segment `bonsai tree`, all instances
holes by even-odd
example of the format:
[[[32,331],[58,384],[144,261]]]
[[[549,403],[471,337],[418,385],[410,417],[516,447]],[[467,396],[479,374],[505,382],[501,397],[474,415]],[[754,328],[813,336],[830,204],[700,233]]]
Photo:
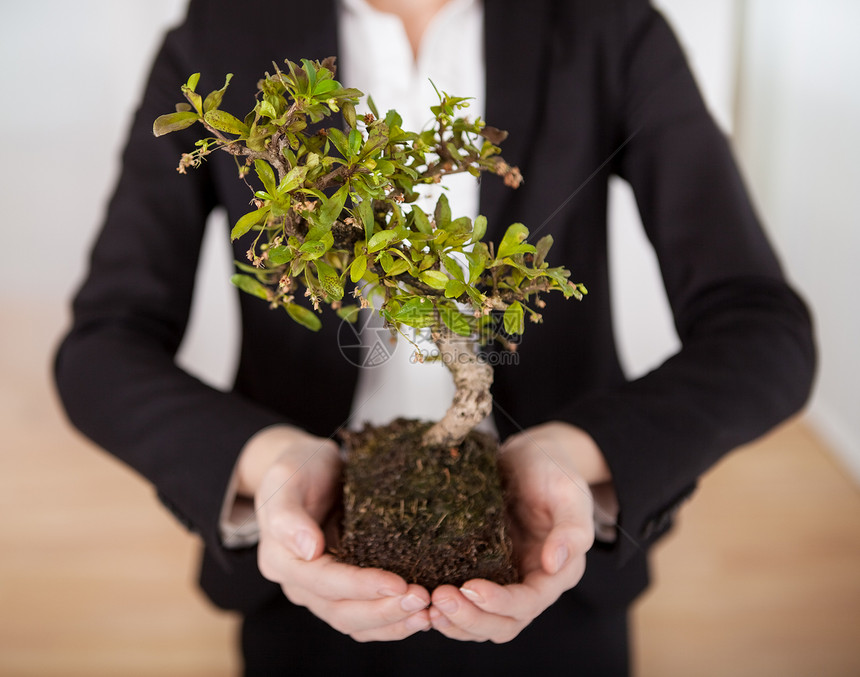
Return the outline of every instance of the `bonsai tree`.
[[[240,179],[255,181],[253,208],[233,225],[231,239],[248,238],[247,262],[237,262],[233,283],[311,330],[319,330],[321,305],[329,305],[345,321],[355,321],[360,308],[373,308],[393,334],[413,344],[419,361],[426,358],[406,329],[428,331],[440,359],[451,372],[455,386],[453,401],[445,416],[436,423],[396,421],[388,429],[344,435],[351,449],[346,472],[344,533],[337,553],[348,562],[384,567],[431,587],[442,582],[461,583],[476,574],[507,583],[514,579],[504,521],[503,491],[495,465],[495,444],[471,430],[491,412],[493,370],[478,348],[495,340],[512,349],[526,322],[540,322],[545,293],[556,291],[580,299],[586,288],[569,280],[569,271],[545,262],[553,239],[548,235],[531,245],[524,224],[510,224],[498,245],[484,243],[487,219],[454,216],[444,193],[429,214],[416,204],[422,184],[438,184],[451,174],[492,172],[516,189],[523,177],[499,155],[505,132],[459,115],[469,100],[439,92],[439,103],[431,108],[432,122],[421,132],[404,130],[396,110],[381,116],[369,96],[367,115],[355,113],[362,93],[336,82],[333,57],[322,62],[291,62],[260,79],[254,108],[241,119],[220,108],[229,81],[204,97],[196,91],[200,75],[194,73],[181,88],[186,101],[153,123],[156,137],[199,123],[208,133],[179,161],[178,172],[197,166],[216,150],[234,155]],[[379,483],[392,464],[414,476],[418,484],[399,493]],[[464,530],[477,521],[487,537],[464,544]],[[361,495],[361,474],[370,474],[368,496]],[[464,498],[496,503],[462,508]],[[426,557],[450,560],[434,569]],[[365,518],[381,522],[361,533]],[[453,531],[439,532],[446,517]],[[448,517],[459,508],[459,519]],[[476,469],[464,470],[474,460]]]

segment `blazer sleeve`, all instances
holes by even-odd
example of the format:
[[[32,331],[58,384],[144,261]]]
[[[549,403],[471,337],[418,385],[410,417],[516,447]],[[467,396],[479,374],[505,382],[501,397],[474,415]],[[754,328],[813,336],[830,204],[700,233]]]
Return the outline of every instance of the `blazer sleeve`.
[[[207,217],[217,201],[210,174],[205,167],[179,177],[175,171],[182,151],[194,147],[192,130],[154,139],[151,124],[159,114],[170,112],[181,97],[179,87],[198,67],[193,26],[206,18],[195,15],[202,3],[192,3],[186,23],[168,34],[154,64],[122,158],[122,170],[101,231],[92,251],[89,272],[73,303],[73,326],[57,352],[55,370],[59,394],[72,423],[91,439],[139,472],[155,486],[162,501],[189,528],[200,533],[213,551],[219,551],[218,520],[228,482],[241,448],[254,433],[272,424],[285,422],[283,417],[235,393],[224,393],[205,385],[176,366],[174,359],[187,323],[201,241]]]
[[[726,140],[707,112],[676,40],[663,18],[645,2],[629,2],[616,36],[623,49],[618,58],[617,98],[618,144],[629,138],[614,169],[632,185],[648,238],[656,251],[682,349],[648,375],[607,392],[596,393],[569,405],[560,416],[591,433],[609,464],[620,505],[620,535],[616,547],[621,565],[668,530],[677,507],[694,489],[697,478],[728,451],[759,436],[803,406],[810,390],[816,360],[810,318],[805,305],[787,283],[754,213]]]

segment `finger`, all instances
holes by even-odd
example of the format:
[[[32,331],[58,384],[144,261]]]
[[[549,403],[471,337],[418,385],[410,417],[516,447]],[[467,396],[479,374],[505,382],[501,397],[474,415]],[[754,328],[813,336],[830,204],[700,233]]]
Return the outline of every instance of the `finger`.
[[[351,634],[351,638],[359,642],[382,641],[399,641],[419,632],[428,630],[432,627],[427,610],[414,614],[399,622],[386,626],[369,630],[356,632]]]
[[[433,606],[452,624],[446,627],[437,621],[437,625],[441,625],[440,631],[453,638],[481,638],[496,642],[505,642],[516,636],[525,625],[518,620],[507,615],[487,612],[471,602],[454,586],[441,586],[432,593]]]
[[[261,530],[267,523],[272,533],[289,544],[297,555],[306,559],[311,559],[322,551],[324,541],[318,525],[330,509],[339,475],[340,460],[323,441],[318,445],[310,445],[283,455],[267,472],[255,496],[255,505],[261,522]]]
[[[551,522],[551,526],[541,549],[541,564],[544,571],[553,574],[560,572],[569,560],[588,551],[593,544],[594,536],[593,499],[587,485],[580,485],[575,479],[559,478],[550,489],[551,499],[547,504]]]
[[[321,555],[325,547],[325,538],[319,524],[322,515],[330,509],[331,497],[326,498],[323,490],[318,487],[312,490],[308,490],[308,484],[319,486],[332,483],[330,468],[324,467],[315,471],[313,463],[296,471],[293,463],[285,460],[272,467],[265,477],[256,498],[261,537],[270,536],[286,546],[298,557],[309,561]]]
[[[288,586],[292,589],[304,589],[312,592],[314,596],[332,601],[343,600],[373,600],[385,597],[395,597],[405,595],[408,587],[405,580],[393,573],[379,569],[359,567],[338,562],[329,553],[309,562],[298,558],[289,550],[283,547],[264,547],[264,542],[260,541],[260,570],[269,579]]]
[[[416,586],[404,595],[367,601],[340,600],[336,601],[321,599],[313,600],[307,605],[310,610],[340,631],[353,636],[357,633],[363,633],[369,636],[386,636],[394,625],[414,632],[429,626],[429,618],[426,610],[429,603],[429,595],[421,588]],[[411,623],[405,624],[412,616],[417,616]]]
[[[261,509],[258,515],[261,534],[261,541],[272,540],[288,549],[295,557],[307,561],[315,559],[323,553],[325,540],[318,523],[296,502],[286,496],[279,496],[272,499],[272,505],[268,505]],[[290,492],[284,490],[285,494]]]
[[[555,525],[547,537],[541,549],[541,563],[543,571],[550,575],[561,574],[568,563],[586,553],[593,545],[594,537],[593,524],[583,525],[574,524],[568,520]],[[567,570],[566,575],[572,572]]]
[[[562,593],[571,588],[580,580],[585,570],[585,555],[580,555],[570,559],[557,574],[551,575],[539,569],[527,573],[521,584],[501,586],[484,579],[474,579],[465,583],[460,589],[461,594],[477,608],[492,614],[508,616],[518,621],[528,623],[543,612],[560,597]]]
[[[459,641],[486,642],[488,638],[475,635],[464,630],[456,626],[448,619],[436,607],[431,606],[428,612],[432,628],[448,638]]]

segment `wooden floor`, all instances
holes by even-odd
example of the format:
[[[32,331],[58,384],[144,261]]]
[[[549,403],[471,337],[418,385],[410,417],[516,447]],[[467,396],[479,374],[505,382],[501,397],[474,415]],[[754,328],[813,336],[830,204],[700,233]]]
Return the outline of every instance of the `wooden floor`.
[[[62,421],[49,382],[48,356],[60,326],[55,316],[34,317],[6,305],[0,308],[0,426],[3,442],[0,462],[0,676],[155,675],[218,677],[237,674],[235,618],[212,610],[194,587],[196,543],[157,505],[150,488],[117,463],[71,432]],[[640,677],[739,676],[860,676],[860,494],[802,422],[793,422],[760,443],[730,457],[705,478],[695,499],[681,512],[678,529],[655,550],[655,584],[636,607],[634,619],[637,673]]]

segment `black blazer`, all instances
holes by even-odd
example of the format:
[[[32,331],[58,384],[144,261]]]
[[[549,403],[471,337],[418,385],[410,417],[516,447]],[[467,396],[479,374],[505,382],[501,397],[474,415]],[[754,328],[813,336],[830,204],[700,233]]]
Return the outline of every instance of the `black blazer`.
[[[543,324],[531,327],[519,351],[520,364],[495,370],[496,421],[502,436],[546,420],[561,419],[582,427],[595,438],[610,465],[621,508],[619,541],[592,549],[583,583],[558,603],[624,607],[646,584],[645,554],[650,544],[668,529],[679,503],[691,493],[697,478],[729,450],[761,434],[803,406],[815,367],[810,321],[804,305],[786,283],[748,199],[726,141],[706,111],[677,42],[661,17],[643,0],[494,0],[486,2],[487,121],[510,132],[502,154],[523,170],[525,185],[513,192],[491,175],[481,185],[481,211],[490,219],[489,237],[497,240],[507,225],[517,220],[554,237],[553,261],[568,266],[591,292],[581,304],[550,299]],[[338,354],[336,316],[325,310],[322,331],[313,334],[248,295],[241,295],[242,348],[235,388],[226,394],[205,386],[173,364],[187,321],[206,214],[222,204],[232,223],[248,209],[249,193],[226,154],[181,177],[175,171],[180,153],[193,147],[193,131],[153,139],[152,121],[180,100],[179,87],[192,72],[202,72],[200,91],[219,88],[227,71],[235,74],[223,107],[241,113],[250,104],[258,78],[276,59],[323,58],[338,52],[333,2],[192,0],[186,22],[169,33],[157,57],[123,157],[123,171],[93,252],[90,272],[74,303],[74,325],[59,351],[56,369],[59,390],[71,420],[87,435],[151,480],[165,504],[206,542],[203,586],[217,603],[246,611],[281,593],[257,573],[254,551],[225,551],[218,541],[217,522],[225,487],[241,447],[260,428],[285,421],[327,437],[347,420],[358,372]],[[618,365],[610,317],[606,218],[608,177],[615,172],[632,184],[647,234],[658,257],[683,349],[646,377],[627,383]],[[239,242],[235,258],[242,260],[247,243]]]

